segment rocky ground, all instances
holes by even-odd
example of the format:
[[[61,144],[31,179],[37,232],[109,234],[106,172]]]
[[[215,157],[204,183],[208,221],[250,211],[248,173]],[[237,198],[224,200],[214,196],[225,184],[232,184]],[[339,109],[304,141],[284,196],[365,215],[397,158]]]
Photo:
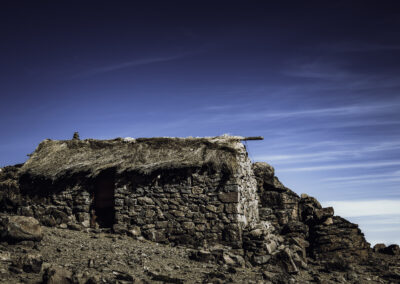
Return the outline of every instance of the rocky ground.
[[[258,267],[252,267],[247,263],[243,267],[226,259],[222,261],[197,261],[193,259],[194,251],[184,247],[173,247],[133,238],[125,235],[116,235],[106,231],[89,229],[78,231],[65,228],[56,228],[42,227],[43,239],[39,242],[27,241],[11,244],[4,242],[0,244],[0,283],[7,283],[185,283],[400,283],[400,265],[399,256],[392,256],[374,252],[369,261],[361,265],[350,264],[337,259],[323,262],[318,262],[308,259],[308,266],[295,274],[282,273],[281,269],[270,265]]]
[[[15,245],[1,244],[1,257],[0,283],[41,283],[44,275],[50,270],[58,270],[66,276],[70,275],[71,283],[151,283],[155,282],[178,283],[201,283],[211,281],[215,278],[225,282],[248,283],[263,279],[261,273],[255,269],[232,267],[215,263],[205,263],[189,259],[190,250],[183,247],[173,247],[159,244],[144,240],[136,240],[129,236],[117,235],[98,230],[75,231],[66,229],[44,227],[43,232],[44,237],[40,243],[24,242]]]

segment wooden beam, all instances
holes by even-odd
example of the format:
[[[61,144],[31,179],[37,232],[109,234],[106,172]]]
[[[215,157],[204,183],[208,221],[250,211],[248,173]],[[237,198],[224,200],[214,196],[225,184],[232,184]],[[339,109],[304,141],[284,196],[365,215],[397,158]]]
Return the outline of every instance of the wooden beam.
[[[265,139],[261,136],[253,136],[251,137],[245,137],[242,139],[240,140],[244,141],[257,140],[263,140]]]

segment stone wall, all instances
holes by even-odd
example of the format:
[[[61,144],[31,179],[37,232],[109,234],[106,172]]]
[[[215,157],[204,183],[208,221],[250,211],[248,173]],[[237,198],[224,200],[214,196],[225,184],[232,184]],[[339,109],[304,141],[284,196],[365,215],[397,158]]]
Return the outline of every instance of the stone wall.
[[[241,248],[242,238],[242,230],[247,225],[258,221],[257,199],[255,181],[251,168],[251,163],[243,146],[239,156],[239,164],[238,171],[229,177],[222,172],[210,173],[206,171],[188,172],[182,171],[166,172],[151,178],[132,177],[118,181],[115,196],[116,222],[122,229],[140,231],[146,238],[157,242],[168,242],[189,244],[194,246],[221,243]]]
[[[259,197],[257,193],[257,183],[252,168],[252,164],[248,157],[248,154],[243,144],[242,143],[238,143],[236,148],[237,152],[237,157],[239,165],[238,170],[234,177],[237,182],[238,190],[240,192],[239,209],[239,221],[241,224],[241,228],[256,225],[259,221],[259,213],[258,209],[259,201]]]
[[[258,222],[258,198],[256,190],[256,183],[244,145],[239,142],[237,147],[239,167],[235,173],[216,172],[206,168],[200,169],[191,168],[171,171],[160,171],[151,175],[143,175],[132,173],[124,173],[115,175],[114,200],[115,219],[113,229],[118,232],[137,236],[141,235],[150,240],[163,243],[173,243],[194,246],[206,246],[218,243],[238,248],[242,248],[242,232],[245,227]],[[57,192],[52,189],[49,193],[40,195],[20,194],[20,205],[15,213],[27,216],[34,216],[47,226],[73,226],[89,227],[94,225],[91,213],[93,206],[93,187],[96,183],[96,179],[91,180],[82,180],[74,184],[69,185]]]
[[[239,241],[240,235],[233,237],[231,231],[239,229],[239,214],[238,206],[239,198],[238,185],[233,181],[227,181],[222,185],[223,177],[219,174],[209,175],[205,173],[196,172],[189,175],[181,174],[167,173],[156,176],[154,182],[149,182],[146,178],[138,183],[134,176],[131,181],[118,180],[115,195],[116,224],[121,228],[128,230],[140,230],[147,239],[158,242],[166,242],[190,244],[192,245],[226,241]]]

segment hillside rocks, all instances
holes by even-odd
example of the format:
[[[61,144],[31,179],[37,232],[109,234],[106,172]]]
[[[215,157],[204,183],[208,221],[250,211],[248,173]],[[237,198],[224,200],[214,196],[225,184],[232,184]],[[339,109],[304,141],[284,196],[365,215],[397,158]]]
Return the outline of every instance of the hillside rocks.
[[[260,214],[260,219],[270,221],[277,229],[279,234],[283,236],[286,243],[295,243],[302,255],[304,260],[304,251],[310,256],[316,259],[329,259],[333,257],[346,258],[353,262],[361,261],[366,259],[370,250],[370,244],[366,242],[364,237],[357,225],[350,222],[338,216],[334,216],[334,209],[331,207],[323,208],[316,199],[305,194],[299,196],[282,184],[274,174],[274,169],[266,163],[253,163],[253,170],[257,181],[258,191],[260,198],[259,210]]]
[[[355,284],[398,283],[399,271],[399,257],[391,256],[384,254],[374,254],[368,263],[361,265],[337,259],[318,261],[309,258],[307,268],[303,268],[296,263],[296,259],[286,250],[286,256],[278,249],[276,254],[266,264],[253,266],[245,261],[240,265],[240,257],[234,258],[241,252],[227,247],[216,246],[208,248],[214,258],[207,261],[196,261],[191,258],[193,250],[182,246],[173,246],[155,243],[145,240],[137,240],[125,235],[116,235],[101,229],[91,229],[75,231],[53,227],[43,227],[44,236],[41,242],[32,248],[20,243],[9,245],[0,242],[0,283],[42,283],[45,275],[50,276],[54,274],[54,269],[61,270],[59,275],[74,284],[91,283],[157,283],[155,279],[182,281],[186,283],[248,283],[252,284],[265,283],[350,283]],[[30,254],[40,261],[40,256],[43,261],[40,272],[26,272],[19,263],[30,263],[21,259]],[[297,270],[293,269],[292,261],[296,266]]]
[[[233,266],[225,264],[223,259],[237,261],[233,252],[227,248],[219,247],[211,248],[214,255],[222,258],[206,262],[193,261],[189,258],[191,250],[185,247],[174,247],[143,240],[136,240],[127,236],[107,233],[102,230],[98,232],[91,230],[73,231],[52,227],[44,227],[44,237],[36,249],[19,244],[4,246],[0,245],[0,252],[8,252],[12,254],[8,259],[13,258],[17,259],[27,254],[37,254],[39,249],[43,261],[40,272],[26,272],[22,269],[10,269],[12,260],[4,261],[0,258],[0,283],[64,283],[60,281],[68,281],[75,284],[102,283],[112,283],[116,284],[129,283],[175,283],[179,281],[185,283],[208,283],[208,280],[225,278],[223,282],[238,283],[255,283],[263,278],[257,268],[245,267],[244,263]]]
[[[331,225],[319,224],[312,227],[309,240],[311,244],[310,252],[313,257],[320,259],[328,259],[334,257],[347,258],[351,261],[355,262],[365,260],[368,256],[370,249],[370,244],[366,242],[364,236],[356,224],[353,224],[346,220],[337,216],[333,216]]]
[[[323,208],[316,199],[303,194],[299,204],[301,211],[301,219],[309,228],[308,240],[310,244],[309,252],[312,257],[319,259],[329,259],[333,257],[346,258],[354,262],[365,260],[368,256],[370,249],[370,244],[366,242],[363,234],[356,224],[354,224],[338,216],[334,216],[334,212],[333,207]]]

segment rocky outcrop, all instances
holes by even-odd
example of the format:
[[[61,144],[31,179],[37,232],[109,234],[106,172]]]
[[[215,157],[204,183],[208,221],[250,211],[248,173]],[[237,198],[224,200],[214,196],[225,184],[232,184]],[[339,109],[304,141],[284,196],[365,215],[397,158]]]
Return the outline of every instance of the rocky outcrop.
[[[366,242],[364,236],[356,224],[354,224],[338,216],[334,216],[334,210],[332,207],[322,208],[321,204],[314,198],[302,193],[301,198],[292,191],[284,186],[274,174],[274,168],[266,163],[253,163],[253,170],[256,177],[260,199],[259,212],[260,210],[260,219],[269,221],[277,228],[279,233],[283,236],[286,244],[294,243],[296,247],[293,252],[295,255],[297,250],[305,261],[305,251],[307,256],[318,259],[345,258],[352,262],[366,260],[370,251],[370,244]]]
[[[361,261],[367,259],[370,249],[370,244],[366,242],[364,237],[357,225],[350,222],[338,216],[330,217],[332,221],[326,223],[317,224],[311,227],[309,241],[311,245],[310,248],[310,255],[318,259],[328,259],[333,257],[344,258],[348,259],[353,262]]]
[[[0,172],[0,212],[5,212],[16,213],[16,211],[21,204],[21,199],[19,187],[19,171],[22,165],[16,165],[14,166],[8,166],[3,168]]]
[[[334,209],[331,207],[323,208],[316,199],[305,194],[302,194],[299,206],[301,213],[301,219],[309,228],[308,239],[310,246],[308,250],[310,255],[314,258],[321,259],[330,259],[333,257],[342,258],[346,258],[352,261],[361,261],[366,259],[370,250],[370,244],[366,242],[363,234],[356,224],[351,223],[345,219],[338,216],[334,216]]]
[[[275,175],[273,167],[266,163],[258,162],[253,164],[252,168],[257,181],[257,191],[260,199],[259,208],[259,212],[260,220],[268,221],[277,228],[281,229],[288,224],[299,220],[299,203],[300,197],[295,193],[283,185]]]

